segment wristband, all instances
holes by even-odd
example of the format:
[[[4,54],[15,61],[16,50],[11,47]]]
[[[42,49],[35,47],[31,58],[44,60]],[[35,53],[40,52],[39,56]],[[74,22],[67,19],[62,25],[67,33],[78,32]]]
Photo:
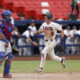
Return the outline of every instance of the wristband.
[[[5,38],[4,42],[8,43],[8,40],[6,39]]]

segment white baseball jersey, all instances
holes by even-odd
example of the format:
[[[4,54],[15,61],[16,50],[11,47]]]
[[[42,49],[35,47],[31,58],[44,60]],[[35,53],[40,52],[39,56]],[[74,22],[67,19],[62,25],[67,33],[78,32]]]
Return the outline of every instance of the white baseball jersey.
[[[77,34],[80,35],[80,30],[77,30]]]
[[[26,30],[22,35],[26,37],[29,37],[30,34],[28,30]]]
[[[56,32],[62,30],[62,25],[52,22],[49,23],[51,24],[47,24],[45,21],[41,26],[39,30],[44,30],[44,36],[45,40],[54,39],[56,34],[58,33]]]
[[[71,34],[74,34],[72,35],[77,34],[77,29],[72,29],[71,32]]]
[[[31,32],[36,32],[36,26],[32,26],[34,27],[30,26],[27,28],[29,28],[33,31]]]
[[[74,36],[73,35],[72,33],[71,30],[69,30],[65,29],[64,31],[64,35],[66,35],[68,37]]]
[[[32,37],[34,34],[35,31],[36,33],[36,26],[31,27],[33,26],[31,26],[27,27],[31,29],[31,33],[30,33]]]

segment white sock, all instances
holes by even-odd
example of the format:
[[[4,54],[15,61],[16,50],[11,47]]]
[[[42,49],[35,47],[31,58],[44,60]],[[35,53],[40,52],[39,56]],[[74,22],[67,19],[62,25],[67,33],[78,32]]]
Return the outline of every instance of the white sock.
[[[47,55],[41,55],[41,57],[40,68],[43,68],[45,64],[46,56]]]

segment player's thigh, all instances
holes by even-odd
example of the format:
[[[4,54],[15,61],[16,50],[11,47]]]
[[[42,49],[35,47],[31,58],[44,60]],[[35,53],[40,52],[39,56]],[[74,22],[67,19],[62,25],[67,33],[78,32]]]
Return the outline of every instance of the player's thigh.
[[[53,49],[49,51],[48,54],[51,59],[53,59],[53,58],[55,55],[54,49]]]
[[[53,42],[52,40],[48,46],[48,52],[52,51],[55,47],[56,45],[56,41],[54,40]]]
[[[44,49],[43,49],[41,54],[46,55],[48,52],[48,46],[45,46]]]
[[[7,48],[6,49],[5,54],[8,55],[8,53],[12,52],[12,48],[10,42],[9,43],[9,44]]]
[[[6,52],[5,51],[5,42],[1,41],[0,42],[0,51]]]

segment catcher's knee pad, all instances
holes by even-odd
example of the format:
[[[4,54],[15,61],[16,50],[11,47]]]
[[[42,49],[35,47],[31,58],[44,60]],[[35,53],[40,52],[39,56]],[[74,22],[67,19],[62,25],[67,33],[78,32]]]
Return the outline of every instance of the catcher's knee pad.
[[[13,55],[11,51],[10,53],[7,54],[9,55],[6,55],[10,58],[13,58]]]
[[[2,63],[5,57],[5,52],[0,52],[0,63]]]
[[[9,63],[10,61],[11,63],[11,61],[13,57],[13,55],[12,52],[8,53],[7,57],[8,55],[8,59],[7,59]]]

